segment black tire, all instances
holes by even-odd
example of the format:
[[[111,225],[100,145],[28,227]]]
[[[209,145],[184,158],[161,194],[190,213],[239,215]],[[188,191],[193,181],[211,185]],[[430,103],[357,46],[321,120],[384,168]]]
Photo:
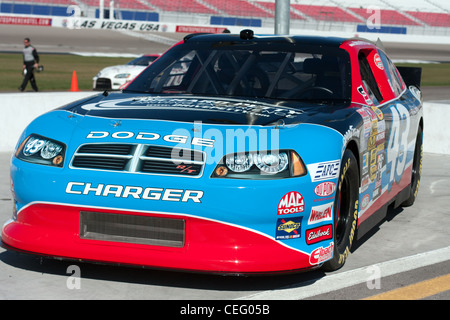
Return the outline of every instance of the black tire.
[[[358,216],[359,171],[358,164],[353,153],[347,149],[344,154],[342,159],[340,172],[334,205],[334,239],[333,258],[325,262],[321,268],[325,271],[335,271],[343,266],[349,254],[355,236]]]
[[[416,141],[413,161],[412,170],[411,185],[409,198],[402,203],[401,206],[406,207],[413,205],[416,199],[418,194],[421,175],[423,156],[423,132],[421,127],[419,127],[418,130]]]

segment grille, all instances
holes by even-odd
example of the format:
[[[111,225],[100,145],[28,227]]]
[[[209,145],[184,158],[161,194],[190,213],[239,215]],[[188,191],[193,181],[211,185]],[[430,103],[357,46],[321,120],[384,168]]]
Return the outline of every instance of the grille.
[[[96,86],[95,89],[98,90],[104,90],[111,89],[111,80],[107,78],[98,78],[96,82]]]
[[[80,214],[80,227],[79,234],[80,238],[85,239],[141,244],[171,247],[183,247],[185,236],[185,221],[181,219],[166,218],[119,214],[83,211]]]
[[[84,145],[79,148],[78,153],[94,153],[101,154],[99,153],[108,154],[123,155],[127,155],[131,154],[132,149],[133,145],[123,144],[91,144],[87,145]]]
[[[96,169],[113,170],[121,171],[125,170],[128,160],[123,158],[119,158],[94,156],[77,156],[74,160],[72,165],[75,167]]]
[[[172,175],[178,175],[192,177],[197,177],[202,174],[205,161],[204,152],[188,149],[138,144],[112,144],[88,144],[80,146],[74,155],[71,166],[73,168],[129,172],[134,173]]]
[[[148,157],[162,158],[171,159],[175,161],[179,160],[181,161],[185,160],[192,161],[203,161],[203,153],[198,151],[188,149],[176,148],[170,148],[155,146],[149,146],[145,154]]]

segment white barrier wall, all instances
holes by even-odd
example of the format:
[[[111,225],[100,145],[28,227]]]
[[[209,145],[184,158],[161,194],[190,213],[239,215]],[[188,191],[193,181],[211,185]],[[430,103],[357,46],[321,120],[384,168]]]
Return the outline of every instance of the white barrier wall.
[[[450,110],[450,105],[441,103],[424,103],[424,152],[437,153],[450,155],[450,127],[448,117]]]
[[[1,130],[0,141],[0,152],[12,152],[16,145],[18,138],[26,126],[36,117],[46,112],[59,107],[75,100],[94,95],[99,93],[91,91],[89,92],[43,92],[12,93],[0,94],[0,126]],[[424,152],[446,154],[450,154],[450,127],[448,123],[447,116],[450,112],[450,105],[435,103],[430,103],[424,102]]]
[[[5,93],[0,95],[0,126],[1,130],[0,141],[0,152],[12,152],[16,145],[18,138],[29,123],[38,116],[42,114],[76,100],[96,94],[96,92],[54,92],[50,93],[46,92]]]

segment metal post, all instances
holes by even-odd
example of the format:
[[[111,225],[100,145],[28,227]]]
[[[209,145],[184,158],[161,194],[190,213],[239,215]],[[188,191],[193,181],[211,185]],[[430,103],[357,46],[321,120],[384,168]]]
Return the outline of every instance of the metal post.
[[[104,0],[100,0],[99,3],[99,19],[103,19],[104,17]]]
[[[290,0],[275,0],[275,34],[282,35],[288,35],[290,31],[289,32],[290,22]]]
[[[111,20],[115,19],[114,18],[114,0],[110,0],[110,8],[109,13],[110,11],[109,18]]]

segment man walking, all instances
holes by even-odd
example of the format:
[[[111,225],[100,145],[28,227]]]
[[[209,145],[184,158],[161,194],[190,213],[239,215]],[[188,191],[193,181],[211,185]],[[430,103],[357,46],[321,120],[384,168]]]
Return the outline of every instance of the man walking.
[[[24,41],[23,58],[24,60],[23,71],[27,70],[26,71],[23,82],[19,88],[20,91],[24,91],[27,85],[29,80],[34,91],[38,91],[34,74],[33,69],[38,68],[39,58],[38,54],[35,48],[31,44],[29,38],[25,38]]]

